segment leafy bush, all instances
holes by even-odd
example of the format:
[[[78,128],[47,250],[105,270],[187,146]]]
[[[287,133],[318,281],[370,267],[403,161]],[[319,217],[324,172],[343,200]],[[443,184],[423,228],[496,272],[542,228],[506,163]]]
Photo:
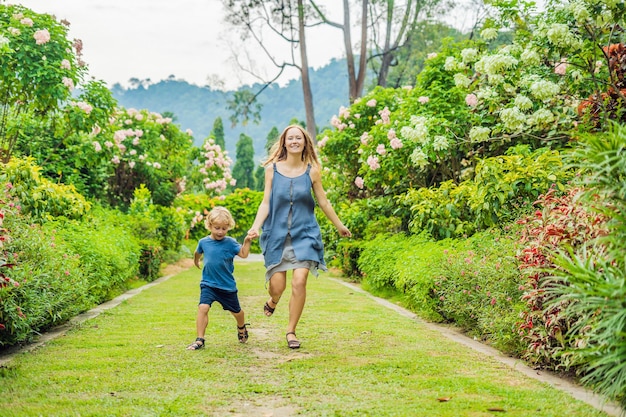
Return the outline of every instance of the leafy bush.
[[[521,286],[524,281],[518,270],[518,264],[514,256],[517,245],[517,234],[507,226],[504,230],[494,228],[476,234],[469,239],[450,241],[451,245],[447,246],[439,268],[440,274],[436,279],[432,293],[436,303],[434,308],[442,317],[476,337],[488,342],[503,351],[518,355],[523,351],[524,345],[518,333],[517,323],[524,304],[521,300],[522,291]]]
[[[572,324],[566,331],[566,338],[569,342],[565,347],[564,355],[583,377],[582,382],[612,400],[618,400],[626,411],[626,261],[624,255],[626,251],[626,126],[614,125],[610,133],[588,137],[576,153],[576,164],[585,174],[582,178],[587,188],[582,199],[589,209],[585,222],[575,221],[579,234],[580,244],[569,244],[554,257],[555,268],[550,271],[547,288],[545,312],[561,308],[563,316],[568,317]]]
[[[571,248],[575,251],[584,248],[597,237],[606,233],[602,225],[607,219],[592,212],[580,202],[581,189],[573,188],[563,195],[553,188],[535,203],[538,208],[534,215],[522,219],[518,222],[524,225],[521,241],[524,245],[517,255],[520,265],[520,269],[526,276],[524,299],[526,305],[520,325],[520,333],[528,346],[523,357],[535,365],[555,369],[560,369],[569,367],[568,357],[562,356],[562,352],[569,347],[575,347],[576,340],[565,335],[580,318],[579,316],[566,314],[564,310],[569,302],[553,303],[555,297],[551,293],[551,288],[556,284],[548,278],[557,268],[554,262],[554,253],[561,249]]]
[[[54,184],[39,174],[41,168],[34,164],[33,158],[20,159],[14,158],[3,166],[3,180],[11,184],[14,188],[13,192],[19,199],[24,212],[31,215],[37,219],[44,219],[61,216],[73,219],[82,218],[91,208],[91,204],[81,195],[75,189],[73,185]]]
[[[509,149],[509,154],[484,159],[478,162],[474,178],[464,181],[457,185],[451,181],[442,182],[438,188],[422,188],[408,191],[405,196],[397,197],[401,202],[408,205],[411,211],[410,232],[415,233],[425,230],[437,238],[468,236],[477,231],[484,230],[499,223],[508,223],[514,220],[529,207],[528,201],[532,201],[555,185],[561,190],[574,173],[564,167],[563,158],[559,152],[543,148],[531,152],[524,145]]]
[[[81,268],[78,256],[66,247],[62,240],[57,240],[54,233],[28,221],[20,212],[18,203],[11,196],[7,196],[1,201],[0,210],[3,214],[2,245],[3,271],[4,277],[0,285],[0,346],[13,344],[30,340],[38,332],[60,323],[83,311],[93,304],[89,296],[89,283]]]
[[[511,354],[520,354],[524,347],[516,325],[519,321],[519,316],[525,305],[521,300],[523,278],[519,273],[515,256],[518,234],[508,227],[504,231],[494,228],[476,234],[468,239],[448,239],[435,241],[426,234],[414,236],[394,235],[380,235],[376,239],[361,244],[362,251],[358,261],[358,266],[364,276],[363,281],[375,289],[392,289],[403,294],[406,306],[427,319],[452,323],[473,335]]]
[[[92,217],[84,222],[68,221],[59,220],[47,222],[44,227],[57,235],[58,240],[63,241],[65,247],[78,257],[81,270],[89,285],[87,292],[91,302],[98,304],[108,300],[112,291],[124,289],[127,282],[135,278],[137,274],[140,256],[140,247],[135,237],[129,234],[129,229],[119,222],[109,222],[115,215],[106,214],[104,210],[98,210],[103,217]]]

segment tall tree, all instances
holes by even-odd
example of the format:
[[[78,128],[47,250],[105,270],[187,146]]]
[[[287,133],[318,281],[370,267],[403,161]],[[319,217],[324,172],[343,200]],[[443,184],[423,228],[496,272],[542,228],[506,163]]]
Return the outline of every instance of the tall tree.
[[[372,0],[371,14],[370,18],[371,26],[371,54],[370,61],[377,75],[377,85],[386,87],[390,68],[398,63],[398,52],[405,46],[411,45],[413,36],[419,33],[419,24],[450,9],[454,3],[449,0],[377,0]]]
[[[220,146],[224,151],[225,147],[225,139],[223,122],[221,117],[217,117],[214,122],[212,130],[210,134],[214,138],[215,144]]]
[[[267,136],[266,139],[265,147],[264,148],[266,152],[266,155],[264,155],[264,158],[269,155],[269,152],[271,148],[274,144],[279,138],[280,133],[276,127],[274,125],[270,131]]]
[[[255,189],[255,174],[254,151],[252,138],[242,133],[239,140],[236,145],[236,161],[232,173],[233,177],[237,180],[236,188],[246,188]]]
[[[278,70],[271,80],[267,80],[250,70],[251,74],[263,80],[264,84],[260,91],[250,97],[249,95],[229,103],[229,108],[235,112],[234,123],[242,116],[244,124],[247,120],[249,114],[255,114],[251,108],[256,98],[268,86],[279,78],[287,68],[291,67],[295,68],[300,72],[302,83],[304,104],[307,122],[307,130],[315,141],[316,128],[312,90],[310,84],[306,38],[306,21],[308,13],[303,0],[223,0],[227,12],[226,21],[241,29],[243,41],[252,38]],[[284,41],[290,47],[286,58],[281,61],[267,48],[266,36],[273,36]]]
[[[315,1],[311,0],[312,6],[316,13],[318,18],[324,23],[342,30],[347,64],[349,88],[349,98],[351,102],[362,96],[366,73],[367,45],[367,40],[368,28],[367,24],[368,8],[368,0],[361,0],[361,20],[360,27],[361,31],[358,73],[356,68],[351,31],[350,5],[348,0],[343,0],[343,23],[338,23],[330,20],[324,11]]]

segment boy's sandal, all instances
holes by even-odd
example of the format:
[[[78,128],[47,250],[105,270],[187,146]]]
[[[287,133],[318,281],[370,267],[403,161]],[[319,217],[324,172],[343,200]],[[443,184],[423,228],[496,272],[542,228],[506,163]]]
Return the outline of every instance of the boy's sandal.
[[[268,317],[270,317],[274,312],[276,307],[272,308],[269,304],[269,299],[264,305],[264,314]],[[278,302],[271,299],[272,303],[276,306],[277,306]]]
[[[246,343],[248,339],[248,336],[247,325],[251,325],[249,323],[245,323],[242,327],[237,326],[238,332],[238,339],[240,343]]]
[[[296,349],[300,348],[300,342],[296,339],[289,340],[288,336],[290,335],[294,335],[294,337],[296,336],[295,332],[291,331],[293,332],[287,332],[286,334],[288,347],[291,349]]]
[[[197,350],[202,349],[205,345],[205,339],[198,337],[197,337],[195,341],[187,346],[187,350]]]

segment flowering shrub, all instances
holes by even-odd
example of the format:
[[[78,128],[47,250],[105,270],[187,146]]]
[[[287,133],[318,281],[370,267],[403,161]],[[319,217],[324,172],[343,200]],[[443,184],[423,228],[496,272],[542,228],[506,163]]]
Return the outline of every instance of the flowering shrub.
[[[200,150],[198,161],[198,165],[194,167],[191,176],[193,182],[200,187],[197,191],[203,191],[210,196],[216,196],[225,191],[229,185],[236,186],[236,181],[232,176],[230,167],[232,164],[232,159],[228,156],[228,152],[222,149],[215,141],[212,137],[208,137],[204,142]]]
[[[41,115],[57,108],[60,102],[69,99],[74,88],[85,74],[86,68],[82,58],[82,42],[78,40],[71,41],[67,38],[69,21],[57,22],[52,16],[45,14],[38,14],[20,5],[8,5],[0,4],[0,104],[3,108],[0,123],[0,159],[4,162],[9,160],[19,133],[20,115],[36,110]]]
[[[518,355],[526,348],[518,334],[516,325],[524,305],[520,299],[522,292],[519,286],[524,282],[518,271],[518,264],[513,255],[517,246],[517,233],[508,226],[503,230],[491,229],[478,233],[466,240],[453,241],[442,250],[443,254],[440,265],[430,287],[430,296],[435,302],[432,308],[446,320],[465,330],[470,334],[495,346],[505,352]]]

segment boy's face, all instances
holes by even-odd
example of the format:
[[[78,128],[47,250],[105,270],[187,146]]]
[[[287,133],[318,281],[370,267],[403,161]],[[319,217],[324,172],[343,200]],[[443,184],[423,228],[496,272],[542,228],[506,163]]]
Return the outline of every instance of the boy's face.
[[[209,226],[209,229],[211,233],[211,238],[215,240],[221,240],[226,236],[229,229],[228,228],[228,223],[226,222],[220,221],[216,221]]]

